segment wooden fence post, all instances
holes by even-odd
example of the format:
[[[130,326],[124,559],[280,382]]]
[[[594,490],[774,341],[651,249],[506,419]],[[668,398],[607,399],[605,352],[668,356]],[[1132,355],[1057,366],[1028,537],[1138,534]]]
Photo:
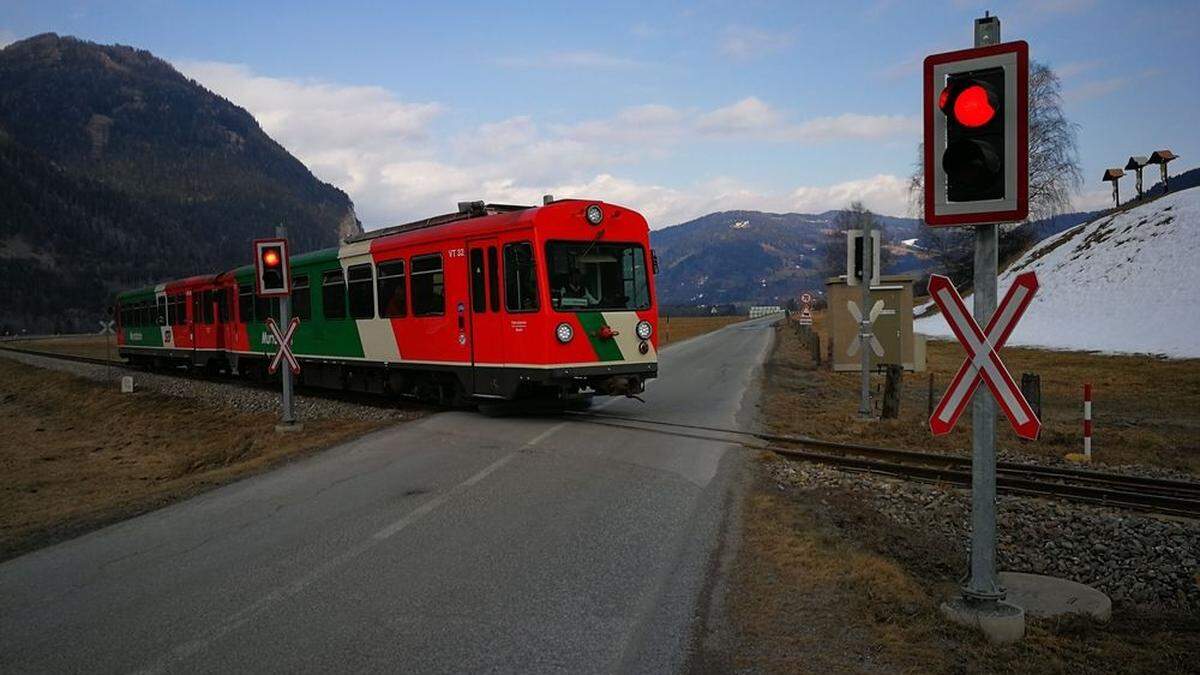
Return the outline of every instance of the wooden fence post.
[[[896,364],[888,364],[886,368],[886,378],[881,410],[881,419],[894,419],[898,417],[899,412],[903,372],[903,366]]]

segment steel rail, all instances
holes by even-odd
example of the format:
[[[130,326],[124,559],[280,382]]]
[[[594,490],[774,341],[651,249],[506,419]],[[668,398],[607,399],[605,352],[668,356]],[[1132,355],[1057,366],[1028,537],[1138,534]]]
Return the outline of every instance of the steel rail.
[[[1111,506],[1193,518],[1200,517],[1200,483],[1007,462],[998,464],[998,484],[1002,491],[1012,494],[1057,497],[1079,502]],[[671,433],[635,425],[654,425],[745,436],[776,443],[782,442],[834,449],[837,453],[817,452],[773,445],[754,445],[719,437],[678,434],[705,440],[729,442],[773,452],[782,456],[894,476],[928,481],[970,486],[969,458],[947,455],[828,441],[804,437],[743,431],[711,426],[686,424],[599,413],[576,412],[569,415],[596,423],[636,430]]]

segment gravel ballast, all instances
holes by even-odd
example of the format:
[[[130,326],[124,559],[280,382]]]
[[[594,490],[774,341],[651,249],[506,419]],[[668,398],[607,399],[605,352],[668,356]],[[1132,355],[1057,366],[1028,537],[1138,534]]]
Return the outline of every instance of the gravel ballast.
[[[210,405],[225,407],[241,412],[271,412],[280,410],[280,394],[278,389],[252,385],[233,379],[226,381],[218,379],[186,376],[181,370],[178,375],[159,374],[122,366],[109,366],[78,362],[9,351],[0,351],[0,357],[34,366],[63,372],[100,382],[109,382],[115,389],[123,376],[133,376],[136,391],[149,391],[169,396],[194,399]],[[413,419],[426,413],[419,405],[378,397],[378,402],[362,403],[338,399],[333,391],[329,396],[296,395],[294,399],[296,416],[299,421],[338,417],[351,419],[401,421]]]
[[[1200,612],[1200,521],[1161,517],[1101,507],[1032,498],[1001,495],[998,499],[998,562],[1001,570],[1033,573],[1068,579],[1093,586],[1108,594],[1116,604],[1125,603],[1147,608],[1169,608]],[[963,569],[970,533],[970,490],[902,480],[798,462],[771,460],[768,467],[770,477],[782,488],[845,493],[886,518],[900,529],[925,532],[961,544]]]

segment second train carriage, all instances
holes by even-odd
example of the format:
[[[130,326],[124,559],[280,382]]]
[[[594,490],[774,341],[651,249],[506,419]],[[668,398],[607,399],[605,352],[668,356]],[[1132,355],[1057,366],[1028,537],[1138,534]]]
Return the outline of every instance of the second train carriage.
[[[658,339],[653,260],[645,218],[631,209],[600,202],[562,199],[536,208],[462,203],[458,212],[354,237],[339,247],[291,257],[292,315],[301,318],[292,346],[303,366],[302,384],[442,399],[570,398],[589,393],[635,395],[643,390],[645,381],[656,376]],[[183,364],[256,376],[264,376],[268,357],[276,350],[264,321],[279,316],[278,301],[254,296],[252,265],[212,276],[201,276],[120,294],[118,299],[119,353],[134,362],[154,365]]]

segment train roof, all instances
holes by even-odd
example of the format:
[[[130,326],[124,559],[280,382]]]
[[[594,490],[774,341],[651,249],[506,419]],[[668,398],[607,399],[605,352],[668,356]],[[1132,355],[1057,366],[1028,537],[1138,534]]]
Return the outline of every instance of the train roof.
[[[505,227],[536,220],[539,216],[577,210],[581,204],[600,204],[614,209],[617,214],[627,212],[637,214],[633,209],[597,200],[563,199],[550,201],[540,206],[528,206],[485,203],[481,201],[459,203],[457,211],[371,231],[345,238],[338,247],[332,247],[290,256],[291,267],[295,267],[336,258],[342,245],[379,240],[381,249],[410,242],[414,235],[423,239],[425,234],[431,238],[473,236],[501,227]],[[230,277],[240,279],[253,275],[254,265],[242,266],[213,275],[203,275],[164,282],[173,289],[213,284]],[[118,293],[119,298],[154,292],[161,283]]]

